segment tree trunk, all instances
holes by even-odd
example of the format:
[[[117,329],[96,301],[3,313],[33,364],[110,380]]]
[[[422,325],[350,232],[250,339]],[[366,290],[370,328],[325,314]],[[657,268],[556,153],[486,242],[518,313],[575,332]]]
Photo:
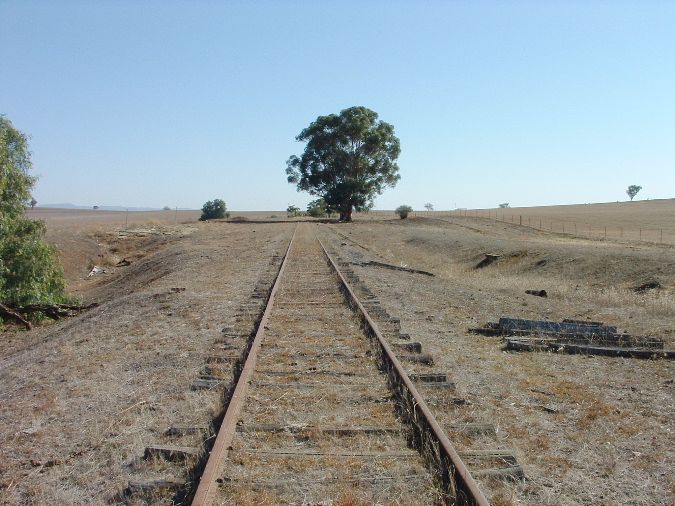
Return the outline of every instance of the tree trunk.
[[[340,214],[339,221],[342,222],[351,222],[352,220],[352,206],[349,206],[349,208],[340,210]]]

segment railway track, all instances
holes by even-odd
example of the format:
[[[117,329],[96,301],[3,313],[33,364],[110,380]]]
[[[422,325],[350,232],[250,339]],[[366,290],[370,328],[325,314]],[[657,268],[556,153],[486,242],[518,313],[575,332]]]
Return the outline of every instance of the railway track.
[[[358,299],[346,276],[316,237],[312,225],[302,224],[297,228],[272,290],[193,498],[192,505],[221,504],[310,504],[318,503],[441,504],[489,504],[430,411],[415,384],[393,352],[392,345],[414,348],[414,343],[388,343],[366,307],[377,301]]]

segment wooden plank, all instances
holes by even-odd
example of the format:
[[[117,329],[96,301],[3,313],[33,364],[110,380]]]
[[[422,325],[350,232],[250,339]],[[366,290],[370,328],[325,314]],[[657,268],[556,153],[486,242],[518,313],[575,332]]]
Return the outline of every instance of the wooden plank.
[[[171,426],[165,430],[164,435],[169,436],[182,436],[196,434],[204,432],[210,432],[210,428],[206,426]]]
[[[278,433],[289,432],[294,434],[312,432],[323,434],[339,436],[374,435],[399,434],[403,431],[401,427],[365,427],[361,426],[351,427],[330,427],[296,424],[276,425],[278,424],[258,424],[254,425],[238,425],[236,431],[246,433],[261,432]]]
[[[504,330],[528,330],[535,331],[558,332],[577,333],[591,335],[617,334],[617,328],[612,326],[602,326],[573,323],[558,322],[543,320],[533,320],[509,318],[503,317],[499,319],[499,327]]]
[[[422,353],[422,344],[419,342],[407,342],[405,343],[392,343],[392,347],[415,353]]]
[[[414,382],[421,383],[427,383],[438,382],[442,383],[447,382],[447,373],[442,373],[435,372],[431,373],[415,373],[409,374],[410,379]]]
[[[508,466],[508,467],[477,470],[471,470],[473,476],[480,478],[490,478],[499,479],[507,481],[521,481],[525,480],[525,474],[523,468],[519,465]]]
[[[185,486],[185,482],[176,478],[169,478],[167,479],[135,480],[130,480],[128,484],[128,491],[132,494],[143,494],[155,492],[162,490],[175,490]]]
[[[159,457],[169,461],[181,461],[199,457],[201,450],[196,447],[166,446],[159,445],[151,446],[145,448],[144,456],[145,460],[154,457]]]
[[[216,379],[203,379],[199,378],[194,380],[190,388],[192,390],[210,390],[214,389],[223,385],[223,381]]]
[[[413,363],[419,363],[430,366],[434,364],[433,357],[429,354],[420,354],[418,355],[402,355],[398,356],[399,360],[402,360]]]
[[[271,450],[248,448],[238,450],[231,450],[251,454],[258,454],[272,456],[280,456],[303,457],[311,456],[324,457],[351,457],[384,458],[404,458],[419,457],[419,453],[413,450],[391,451],[364,451],[356,452],[334,451],[323,452],[316,450],[303,450],[292,448],[270,449]]]

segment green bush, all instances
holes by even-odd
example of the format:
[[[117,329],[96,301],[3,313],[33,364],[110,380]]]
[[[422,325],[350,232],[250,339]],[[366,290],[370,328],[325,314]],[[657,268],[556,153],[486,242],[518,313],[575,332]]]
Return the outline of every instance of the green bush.
[[[307,207],[307,214],[312,217],[318,218],[323,217],[327,214],[327,206],[325,200],[322,198],[320,198],[310,202]]]
[[[62,269],[58,261],[55,247],[45,242],[44,237],[46,228],[43,222],[25,218],[24,211],[32,200],[31,190],[37,179],[29,175],[32,165],[26,136],[14,127],[5,116],[0,116],[0,302],[15,306],[19,305],[43,303],[51,304],[71,301],[65,291],[65,283]]]
[[[402,219],[406,219],[407,218],[409,213],[413,211],[412,207],[407,205],[400,205],[395,211],[398,216]]]
[[[220,219],[224,218],[229,217],[229,213],[226,213],[226,205],[224,201],[220,199],[216,199],[212,201],[208,201],[203,205],[202,210],[202,214],[199,221],[203,221],[211,219]]]

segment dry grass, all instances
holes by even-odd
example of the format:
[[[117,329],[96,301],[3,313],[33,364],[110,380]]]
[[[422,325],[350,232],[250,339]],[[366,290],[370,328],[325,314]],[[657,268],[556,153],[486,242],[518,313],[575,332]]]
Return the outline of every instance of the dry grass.
[[[354,267],[357,274],[377,296],[391,315],[400,317],[404,332],[409,332],[435,360],[434,370],[448,371],[457,385],[457,395],[472,402],[462,406],[431,406],[440,422],[448,426],[466,421],[493,422],[498,433],[493,441],[451,431],[451,440],[460,448],[514,448],[529,481],[501,488],[496,483],[481,482],[492,502],[512,500],[514,504],[672,504],[672,468],[675,464],[672,442],[674,398],[671,379],[675,373],[672,361],[589,357],[550,353],[504,353],[499,339],[468,334],[467,329],[504,316],[557,320],[565,318],[599,320],[635,335],[656,335],[672,345],[675,335],[674,318],[675,263],[669,247],[578,240],[525,231],[509,226],[471,223],[469,227],[420,219],[411,221],[367,222],[338,227],[351,241],[325,233],[346,259],[361,262],[372,259],[428,270],[438,275],[431,278],[366,267]],[[655,277],[665,288],[639,295],[630,288]],[[481,270],[472,269],[488,253],[500,253],[503,260]],[[525,295],[525,289],[547,289],[548,299]]]
[[[147,444],[177,444],[162,434],[172,424],[205,426],[221,408],[219,391],[190,392],[190,388],[209,350],[250,290],[273,253],[281,251],[290,236],[291,226],[257,226],[255,235],[250,230],[222,224],[215,226],[200,225],[199,231],[157,244],[138,241],[140,252],[130,246],[123,254],[141,254],[132,264],[82,286],[83,296],[103,302],[101,307],[72,320],[41,328],[31,333],[10,330],[3,333],[0,343],[0,380],[5,387],[0,395],[0,425],[2,473],[0,502],[12,504],[91,504],[109,501],[126,486],[130,478],[145,475],[186,477],[188,463],[168,468],[160,461],[139,461]],[[182,439],[185,445],[201,445],[199,434]],[[186,290],[173,292],[172,287],[182,287]]]

